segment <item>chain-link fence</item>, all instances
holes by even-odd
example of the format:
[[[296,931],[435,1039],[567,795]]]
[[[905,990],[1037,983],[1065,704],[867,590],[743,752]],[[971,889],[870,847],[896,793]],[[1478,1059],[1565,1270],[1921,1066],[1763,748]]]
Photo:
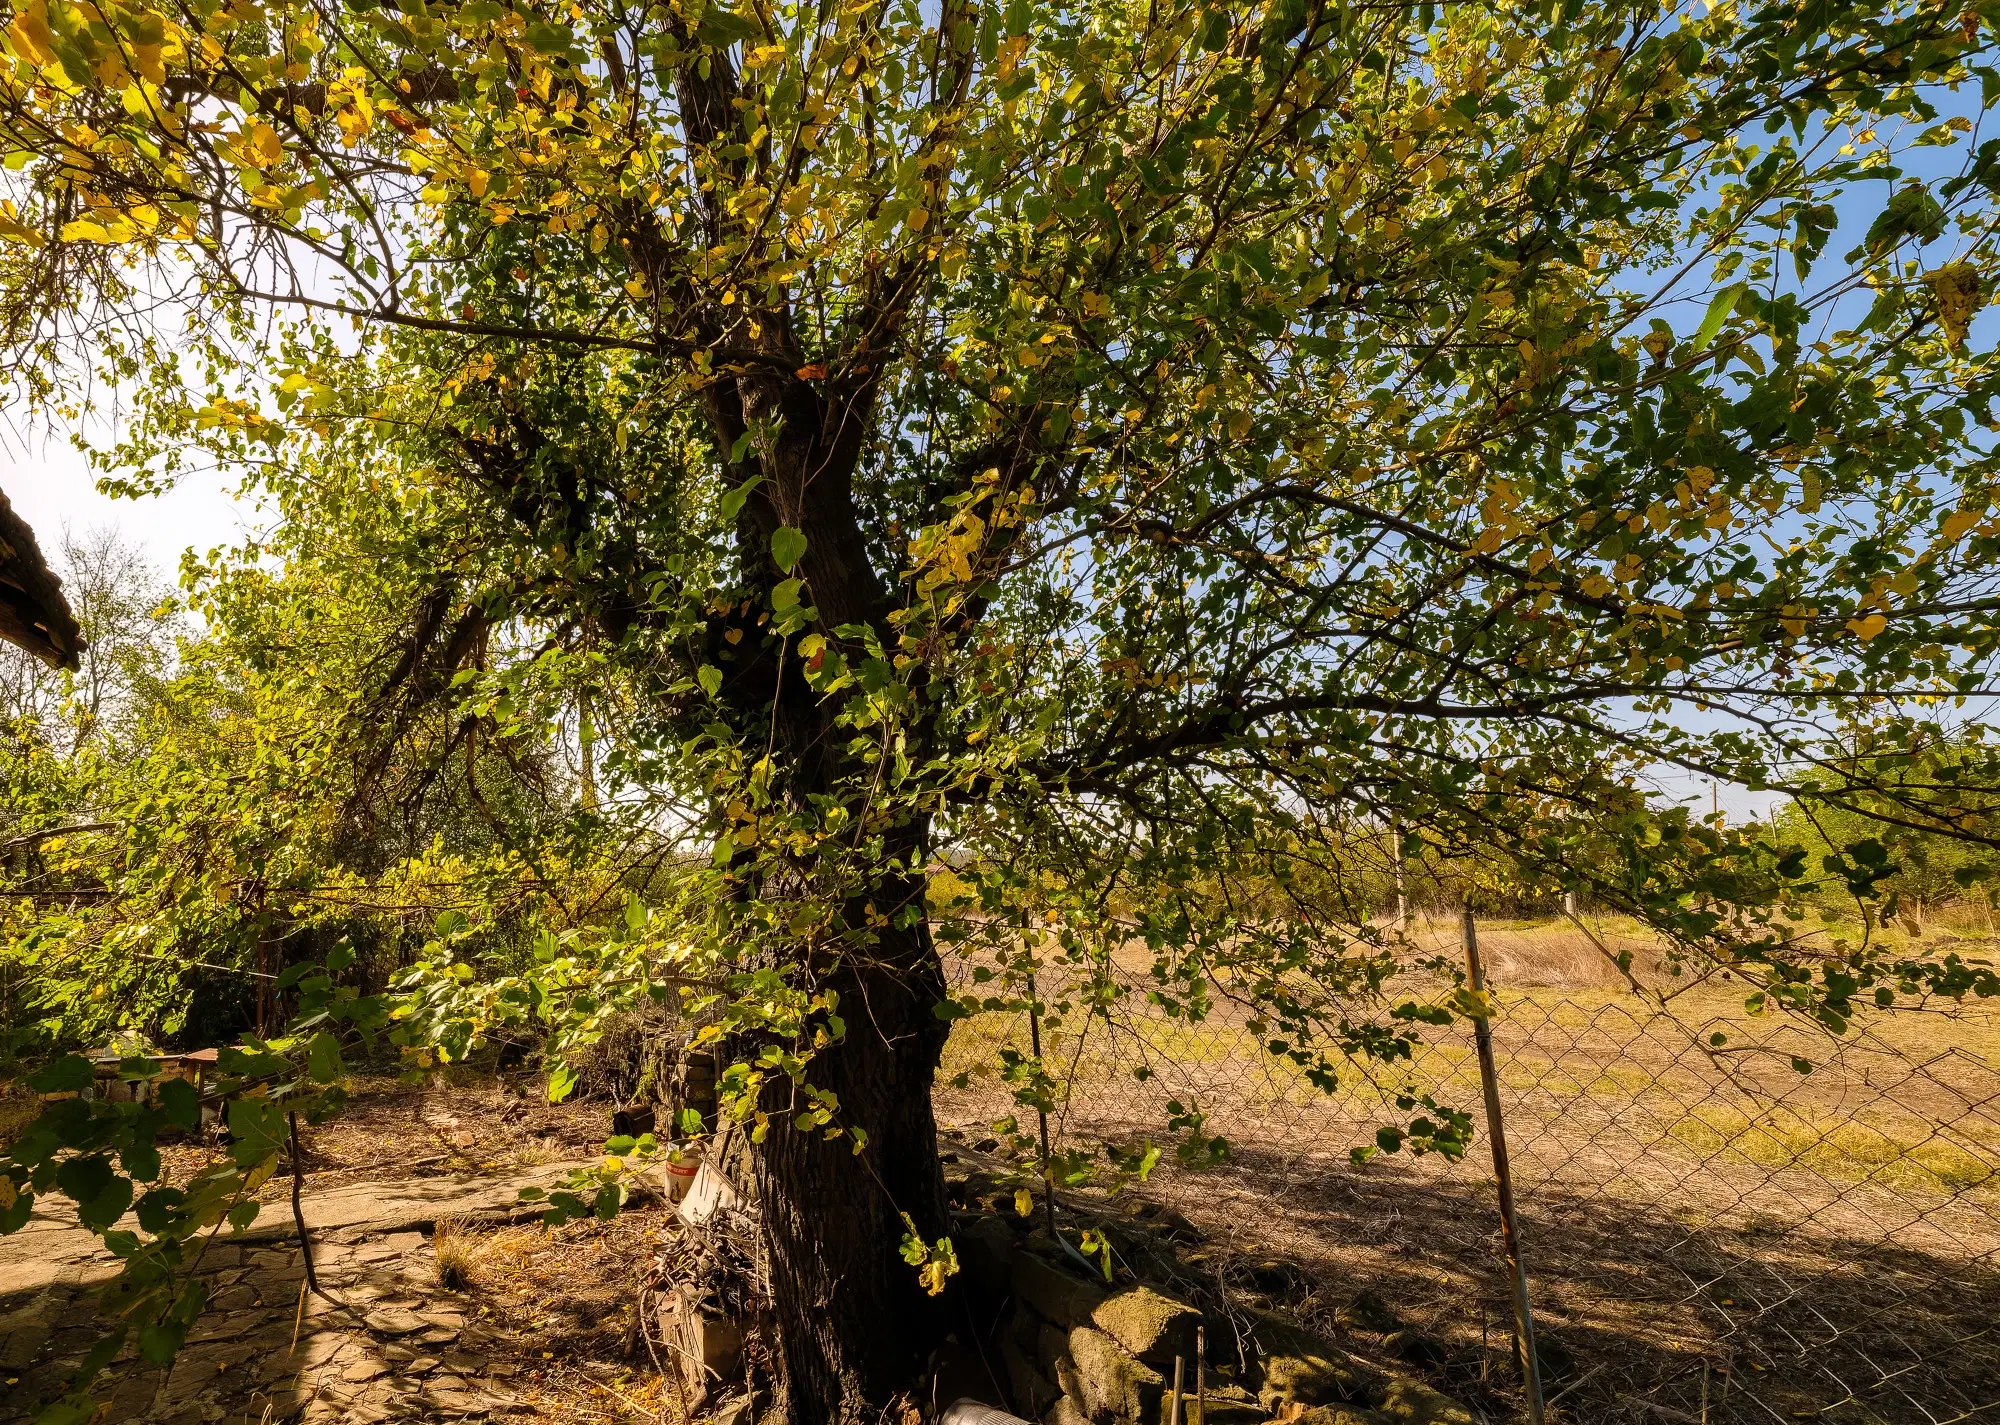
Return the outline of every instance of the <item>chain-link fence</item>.
[[[1722,974],[1679,980],[1640,952],[1628,977],[1599,952],[1608,929],[1482,925],[1481,944],[1501,1012],[1492,1022],[1502,1105],[1551,1405],[1575,1420],[1945,1422],[2000,1420],[2000,1012],[1979,1005],[1899,1012],[1837,1038],[1788,1016],[1749,1013],[1745,985]],[[1385,1095],[1410,1085],[1477,1113],[1481,1089],[1469,1030],[1443,1034],[1393,1075],[1324,1092],[1263,1048],[1245,1013],[1219,992],[1216,1012],[1193,1023],[1148,1001],[1134,973],[1131,992],[1106,1012],[1044,1034],[1044,1050],[1065,1089],[1050,1125],[1060,1147],[1157,1137],[1172,1105],[1198,1106],[1233,1149],[1228,1163],[1195,1173],[1164,1167],[1146,1186],[1205,1229],[1208,1251],[1302,1288],[1322,1312],[1367,1287],[1388,1301],[1433,1369],[1504,1413],[1499,1377],[1510,1376],[1511,1314],[1485,1133],[1462,1161],[1395,1154],[1355,1165],[1348,1151],[1396,1116]],[[1026,1015],[991,1013],[960,1023],[950,1046],[940,1104],[942,1119],[968,1125],[1010,1111],[1009,1092],[986,1069],[1003,1043],[1027,1050]],[[1455,923],[1413,925],[1412,937],[1442,953],[1456,949]]]

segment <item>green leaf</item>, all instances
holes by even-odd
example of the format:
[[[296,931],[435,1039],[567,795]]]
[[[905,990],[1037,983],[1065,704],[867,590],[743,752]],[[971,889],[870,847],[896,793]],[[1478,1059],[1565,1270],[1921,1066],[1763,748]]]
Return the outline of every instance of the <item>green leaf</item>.
[[[1692,341],[1693,348],[1697,351],[1706,349],[1720,330],[1747,289],[1747,283],[1737,283],[1720,291],[1713,297],[1701,324]]]
[[[177,1077],[160,1083],[154,1092],[154,1103],[167,1121],[186,1130],[193,1131],[199,1127],[200,1111],[199,1095],[192,1083]]]
[[[161,1159],[157,1146],[149,1136],[133,1142],[123,1149],[120,1156],[121,1166],[126,1174],[136,1181],[153,1181],[160,1175]]]
[[[104,1231],[117,1222],[131,1206],[134,1195],[134,1185],[129,1178],[117,1176],[96,1196],[78,1205],[78,1218],[83,1225],[95,1231]]]
[[[316,1083],[331,1083],[338,1077],[342,1069],[341,1047],[338,1038],[330,1032],[322,1031],[314,1036],[309,1044],[307,1054],[307,1072]]]
[[[121,1321],[109,1332],[92,1345],[77,1369],[76,1379],[81,1383],[86,1384],[96,1377],[116,1356],[123,1345],[130,1329],[130,1322]]]
[[[227,1118],[231,1136],[230,1156],[241,1168],[248,1170],[265,1160],[275,1156],[287,1135],[287,1126],[282,1111],[276,1103],[266,1097],[243,1097],[230,1101]]]
[[[170,1364],[185,1340],[186,1325],[177,1321],[149,1323],[141,1327],[138,1340],[139,1351],[142,1358],[151,1364],[162,1365]]]
[[[696,681],[705,693],[712,698],[718,694],[722,681],[722,674],[715,666],[703,664],[697,671]]]
[[[101,1153],[70,1157],[58,1168],[55,1178],[57,1188],[80,1204],[93,1200],[109,1188],[115,1175],[109,1159]]]
[[[798,607],[802,583],[799,579],[792,578],[782,581],[773,588],[771,598],[774,612],[782,614]]]
[[[139,1225],[146,1232],[160,1234],[167,1230],[185,1201],[185,1195],[181,1190],[169,1187],[153,1188],[138,1199],[136,1210]]]
[[[94,1069],[91,1061],[79,1055],[69,1054],[47,1065],[26,1079],[28,1086],[36,1092],[44,1094],[67,1093],[81,1093],[90,1089],[94,1078]]]
[[[782,526],[772,533],[770,541],[772,555],[779,568],[789,575],[805,551],[807,544],[806,538],[800,530],[790,526]]]
[[[86,1425],[97,1416],[99,1409],[98,1402],[86,1395],[72,1395],[64,1398],[44,1408],[35,1418],[35,1425]]]
[[[720,48],[761,36],[763,30],[754,19],[736,14],[718,5],[712,5],[703,12],[698,36],[702,43]]]

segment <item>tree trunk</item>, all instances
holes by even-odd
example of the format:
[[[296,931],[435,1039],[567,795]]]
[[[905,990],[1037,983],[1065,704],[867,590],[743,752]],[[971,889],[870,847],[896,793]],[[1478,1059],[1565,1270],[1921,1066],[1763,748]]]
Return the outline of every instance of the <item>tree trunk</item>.
[[[869,1146],[857,1155],[851,1139],[795,1130],[776,1115],[757,1162],[788,1411],[793,1425],[880,1419],[899,1394],[914,1391],[931,1350],[943,1334],[944,1312],[918,1285],[917,1269],[901,1257],[906,1212],[928,1244],[950,1230],[930,1094],[948,1027],[932,1013],[943,994],[942,971],[925,923],[884,929],[868,964],[845,963],[830,976],[847,1028],[844,1041],[814,1058],[807,1073],[815,1086],[838,1093],[842,1122],[864,1128]]]

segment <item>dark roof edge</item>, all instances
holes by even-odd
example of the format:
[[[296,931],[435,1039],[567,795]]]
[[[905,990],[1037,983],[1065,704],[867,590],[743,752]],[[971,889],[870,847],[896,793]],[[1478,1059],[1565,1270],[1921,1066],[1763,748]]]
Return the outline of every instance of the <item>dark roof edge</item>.
[[[53,668],[76,668],[85,643],[56,576],[48,568],[31,527],[15,513],[4,492],[0,490],[0,637],[32,652]]]

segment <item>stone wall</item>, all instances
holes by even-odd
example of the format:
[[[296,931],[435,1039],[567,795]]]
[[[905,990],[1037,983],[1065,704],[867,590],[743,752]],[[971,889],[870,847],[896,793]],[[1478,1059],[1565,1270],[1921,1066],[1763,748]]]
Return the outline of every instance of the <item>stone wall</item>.
[[[1238,1333],[1244,1334],[1249,1369],[1210,1368],[1202,1406],[1196,1400],[1197,1328],[1205,1324],[1201,1307],[1145,1282],[1108,1285],[1075,1269],[1044,1231],[996,1214],[964,1214],[958,1224],[959,1254],[977,1318],[991,1324],[981,1349],[1016,1413],[1047,1425],[1170,1425],[1176,1358],[1182,1363],[1182,1425],[1256,1425],[1272,1419],[1314,1425],[1471,1425],[1471,1414],[1426,1384],[1269,1314],[1239,1313],[1206,1322],[1210,1354],[1236,1361]]]

